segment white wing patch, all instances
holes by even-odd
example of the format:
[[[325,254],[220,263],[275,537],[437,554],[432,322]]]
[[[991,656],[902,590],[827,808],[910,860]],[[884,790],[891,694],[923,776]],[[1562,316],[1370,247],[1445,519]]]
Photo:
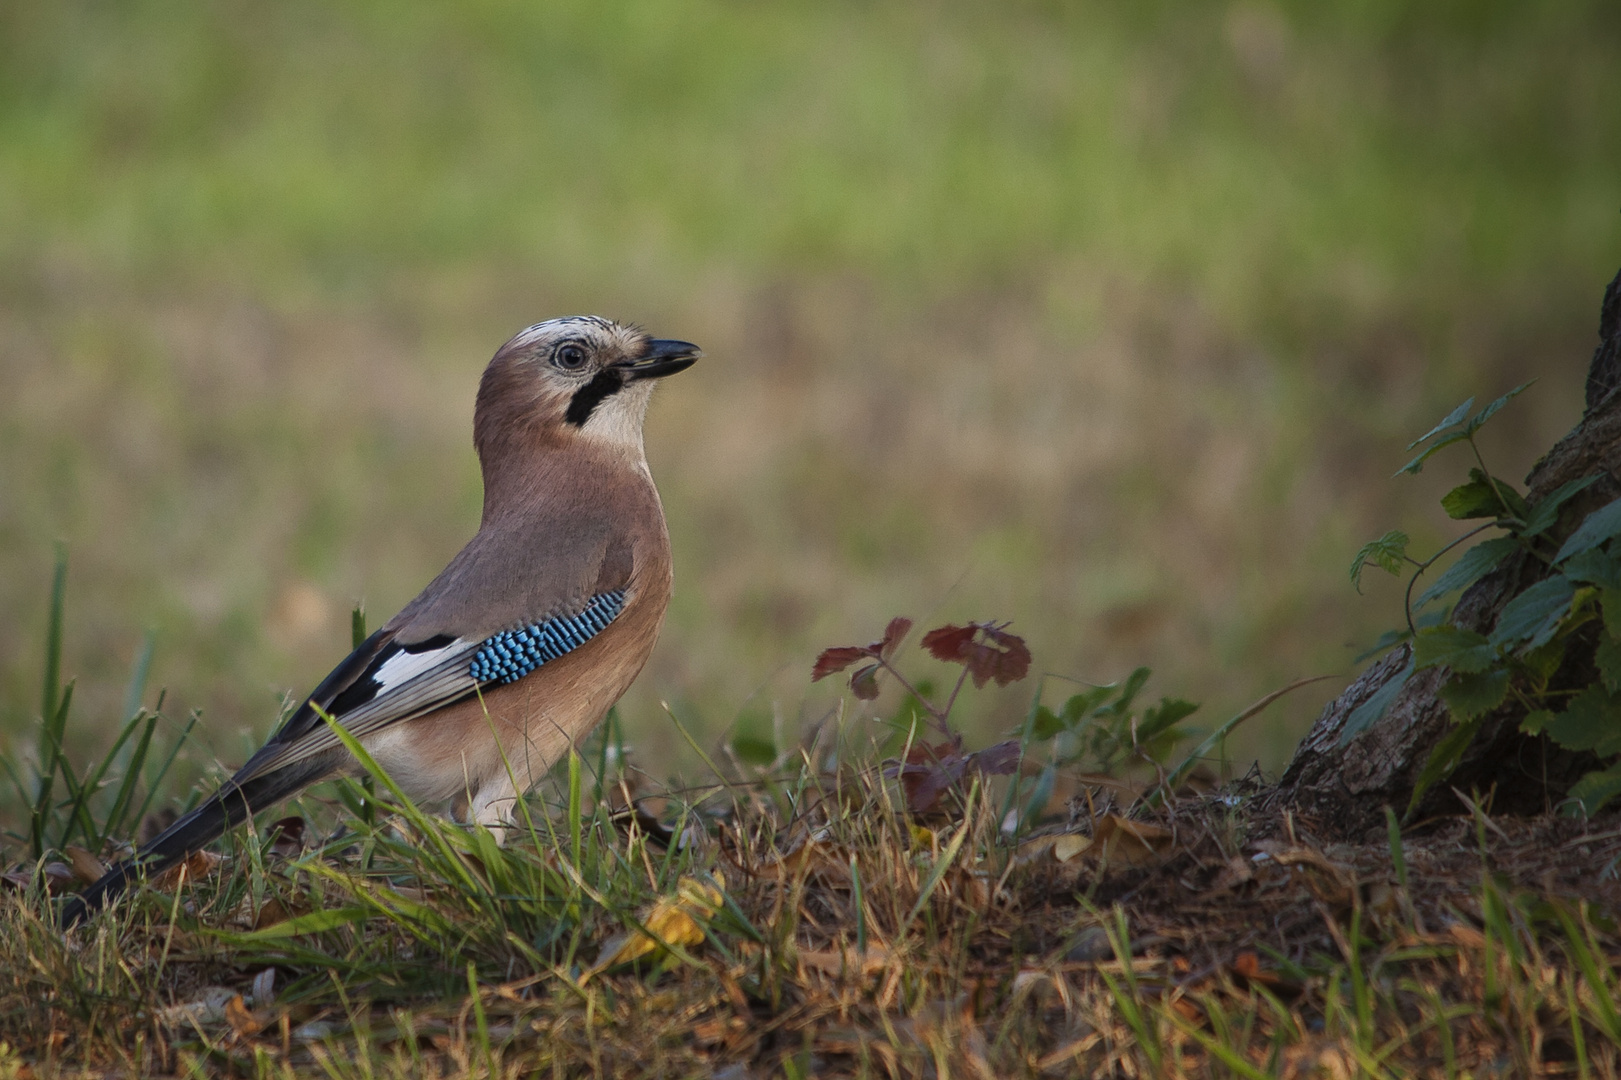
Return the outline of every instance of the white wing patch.
[[[466,650],[467,644],[458,638],[441,647],[417,653],[402,651],[388,658],[371,676],[379,685],[374,699],[386,696],[405,683],[430,670],[447,658]]]

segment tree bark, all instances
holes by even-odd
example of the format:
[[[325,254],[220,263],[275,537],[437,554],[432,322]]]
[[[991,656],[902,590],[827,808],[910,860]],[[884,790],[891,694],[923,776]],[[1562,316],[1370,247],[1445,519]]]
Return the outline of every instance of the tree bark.
[[[1430,754],[1452,728],[1449,710],[1437,695],[1448,673],[1437,668],[1417,672],[1402,688],[1383,717],[1342,746],[1341,734],[1351,713],[1406,668],[1409,646],[1404,645],[1368,668],[1325,710],[1297,749],[1278,786],[1265,796],[1268,807],[1289,810],[1323,836],[1352,839],[1383,831],[1386,805],[1403,815]],[[1597,763],[1592,754],[1571,752],[1518,730],[1525,712],[1512,698],[1487,717],[1450,778],[1429,790],[1415,809],[1415,820],[1462,809],[1453,791],[1491,793],[1493,811],[1536,814],[1559,803],[1574,782]],[[1532,504],[1566,482],[1601,472],[1603,478],[1564,506],[1554,536],[1562,539],[1595,509],[1621,496],[1621,368],[1621,276],[1619,272],[1606,291],[1600,321],[1600,342],[1589,369],[1583,420],[1537,463],[1526,480]],[[1544,564],[1521,551],[1463,593],[1451,618],[1455,625],[1489,634],[1506,604],[1547,574]],[[1585,687],[1596,678],[1593,654],[1599,638],[1591,624],[1573,638],[1553,688]]]

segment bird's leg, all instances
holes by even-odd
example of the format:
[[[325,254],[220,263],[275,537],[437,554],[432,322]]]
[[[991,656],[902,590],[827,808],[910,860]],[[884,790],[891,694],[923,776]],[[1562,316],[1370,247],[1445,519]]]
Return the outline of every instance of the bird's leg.
[[[515,809],[518,796],[509,773],[504,770],[480,786],[466,805],[467,816],[470,821],[487,828],[498,844],[504,844],[508,832],[512,825],[512,814]]]

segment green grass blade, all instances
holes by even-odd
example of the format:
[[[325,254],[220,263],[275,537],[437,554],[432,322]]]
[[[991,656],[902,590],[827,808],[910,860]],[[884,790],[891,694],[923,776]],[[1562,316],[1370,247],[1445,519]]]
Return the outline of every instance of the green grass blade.
[[[74,687],[72,683],[63,688],[55,713],[44,722],[42,729],[40,768],[38,792],[31,819],[31,830],[34,846],[34,858],[42,858],[48,846],[46,833],[51,817],[51,803],[56,777],[60,770],[71,791],[73,781],[60,749],[60,731],[64,729],[71,704]]]
[[[581,758],[571,744],[567,760],[567,812],[570,834],[570,852],[576,866],[581,866],[583,856],[582,843],[581,802]]]
[[[902,931],[909,928],[923,910],[945,874],[953,863],[972,828],[974,806],[980,789],[977,776],[970,790],[963,821],[934,864],[917,899],[908,915],[901,925]]]
[[[147,793],[132,820],[138,825],[146,816],[163,778],[167,775],[183,745],[200,718],[200,712],[193,710],[183,730],[171,748],[167,757],[155,775],[147,778]]]
[[[102,831],[102,841],[121,834],[126,816],[133,803],[136,787],[147,757],[158,719],[156,713],[137,717],[145,722],[139,739],[134,744],[127,766],[123,771],[119,788],[106,815]]]
[[[42,729],[39,750],[40,768],[48,770],[54,748],[60,741],[50,725],[57,713],[61,692],[61,654],[63,637],[67,559],[66,545],[59,542],[56,546],[46,640],[41,706]]]
[[[143,636],[132,665],[130,679],[127,687],[123,705],[122,717],[126,722],[135,717],[141,709],[149,678],[155,647],[155,632],[149,629]]]
[[[1298,688],[1337,676],[1325,675],[1300,679],[1268,694],[1218,727],[1184,758],[1182,762],[1143,797],[1149,806],[1161,805],[1167,795],[1173,793],[1205,757],[1213,751],[1237,726],[1261,712],[1277,700]]]
[[[441,855],[442,869],[459,880],[465,887],[476,892],[483,891],[445,835],[443,830],[423,813],[353,735],[325,711],[317,708],[317,713],[360,764],[364,770],[386,788],[398,803],[402,813],[423,835],[431,840]]]

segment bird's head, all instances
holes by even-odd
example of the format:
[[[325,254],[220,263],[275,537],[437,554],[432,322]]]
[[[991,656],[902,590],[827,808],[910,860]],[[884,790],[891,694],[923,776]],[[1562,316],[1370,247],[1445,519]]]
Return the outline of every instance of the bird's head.
[[[703,354],[689,342],[652,338],[640,329],[595,316],[575,316],[546,321],[521,331],[498,350],[482,377],[475,414],[475,439],[482,453],[493,440],[513,436],[562,441],[585,439],[641,455],[643,417],[656,379],[687,369]]]

